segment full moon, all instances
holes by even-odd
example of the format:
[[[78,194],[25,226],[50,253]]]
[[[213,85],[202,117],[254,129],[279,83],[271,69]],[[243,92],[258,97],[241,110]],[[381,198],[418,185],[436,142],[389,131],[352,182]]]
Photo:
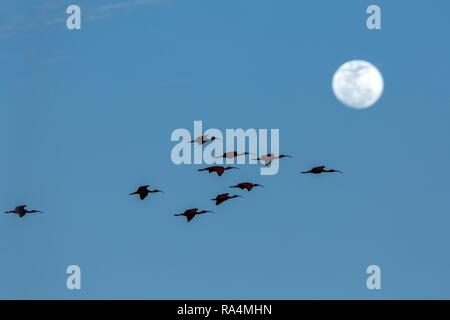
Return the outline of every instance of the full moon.
[[[383,93],[384,85],[383,77],[378,69],[369,62],[361,60],[353,60],[342,65],[336,72],[334,76],[332,85],[334,93],[339,100],[348,107],[356,109],[364,109],[373,106],[379,99]]]

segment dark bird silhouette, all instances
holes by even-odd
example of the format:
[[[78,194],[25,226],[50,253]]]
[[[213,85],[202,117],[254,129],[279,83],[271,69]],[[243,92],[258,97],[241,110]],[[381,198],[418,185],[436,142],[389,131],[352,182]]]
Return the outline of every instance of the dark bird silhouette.
[[[269,166],[274,160],[285,158],[293,158],[292,156],[283,154],[279,155],[277,155],[269,153],[253,160],[256,160],[264,162],[265,166]]]
[[[195,139],[190,141],[190,143],[197,143],[198,145],[202,145],[208,142],[212,142],[219,138],[217,138],[214,136],[203,135],[201,136],[200,136]]]
[[[187,221],[188,222],[189,222],[197,215],[199,215],[207,213],[212,213],[214,212],[205,210],[199,211],[198,208],[192,208],[194,209],[189,209],[183,212],[183,213],[176,214],[173,216],[182,216],[186,217]]]
[[[240,152],[240,153],[236,151],[229,151],[231,152],[226,152],[222,155],[215,158],[218,158],[231,159],[235,158],[239,156],[245,155],[249,155],[251,153],[245,152]]]
[[[225,193],[223,194],[217,195],[215,199],[211,199],[211,200],[216,202],[216,206],[220,205],[222,203],[227,200],[240,197],[243,197],[239,195],[234,195],[230,196],[229,193]]]
[[[39,213],[43,214],[43,212],[38,210],[30,210],[24,209],[28,206],[26,205],[20,205],[22,206],[18,206],[13,210],[4,212],[7,213],[11,213],[19,215],[20,218],[24,217],[26,214],[35,213]]]
[[[199,172],[203,171],[207,171],[210,173],[215,172],[218,176],[222,176],[224,172],[224,171],[228,170],[235,169],[239,170],[239,168],[235,167],[227,166],[229,167],[217,166],[212,166],[210,167],[205,168],[201,169],[198,169]]]
[[[236,188],[243,189],[241,190],[247,189],[247,191],[251,191],[254,187],[265,187],[259,184],[256,184],[248,182],[244,182],[230,187],[231,188]]]
[[[129,195],[139,195],[140,199],[143,200],[151,193],[163,193],[163,191],[157,189],[151,190],[152,189],[148,189],[149,185],[144,185],[146,186],[141,186],[134,192]]]
[[[307,173],[313,174],[330,173],[343,173],[343,172],[336,170],[332,169],[328,170],[324,168],[327,166],[317,166],[319,167],[315,167],[308,171],[302,172],[300,173],[305,174],[309,174]]]

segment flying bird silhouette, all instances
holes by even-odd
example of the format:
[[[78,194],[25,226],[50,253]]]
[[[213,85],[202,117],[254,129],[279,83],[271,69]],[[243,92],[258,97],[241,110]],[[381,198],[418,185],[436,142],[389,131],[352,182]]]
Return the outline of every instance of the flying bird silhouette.
[[[229,167],[217,166],[212,166],[210,167],[205,168],[201,169],[198,169],[199,172],[203,171],[207,171],[210,173],[215,172],[218,176],[222,176],[224,172],[225,171],[233,169],[235,169],[239,170],[239,168],[235,167],[227,166]]]
[[[324,168],[326,168],[326,166],[317,166],[319,167],[315,167],[308,171],[300,172],[303,174],[313,174],[330,173],[343,173],[342,171],[332,169],[328,170]]]
[[[233,186],[230,186],[230,188],[238,188],[243,190],[246,189],[247,191],[251,191],[254,187],[263,187],[263,188],[265,187],[259,184],[256,184],[248,182],[244,182]]]
[[[200,212],[198,208],[192,208],[194,209],[189,209],[183,212],[183,213],[176,214],[173,216],[182,216],[186,217],[187,221],[188,222],[189,222],[197,215],[199,215],[207,213],[214,213],[211,211],[203,210],[201,211]]]
[[[189,142],[192,143],[197,143],[198,145],[202,145],[208,142],[211,142],[217,139],[219,139],[214,136],[202,135],[191,141]]]
[[[35,213],[39,213],[43,214],[43,212],[38,210],[30,210],[24,209],[28,206],[26,205],[19,205],[21,206],[17,206],[14,210],[3,212],[6,213],[11,213],[19,215],[20,218],[24,217],[26,214]]]
[[[264,162],[265,166],[269,166],[274,160],[285,158],[293,158],[292,156],[288,155],[280,154],[282,155],[277,155],[269,153],[253,160],[256,160]]]
[[[140,186],[136,191],[130,194],[131,195],[139,195],[140,199],[143,200],[151,193],[163,193],[163,191],[156,189],[152,190],[147,188],[150,186],[148,185],[143,185],[145,186]]]
[[[214,158],[219,159],[217,158],[231,159],[235,158],[239,156],[245,155],[249,155],[251,153],[245,152],[240,152],[240,153],[236,151],[228,151],[230,152],[226,152],[222,155]]]
[[[234,195],[230,196],[229,193],[225,193],[223,194],[217,195],[215,199],[211,199],[211,200],[216,202],[216,206],[220,205],[222,203],[227,200],[240,197],[243,197],[239,195]]]

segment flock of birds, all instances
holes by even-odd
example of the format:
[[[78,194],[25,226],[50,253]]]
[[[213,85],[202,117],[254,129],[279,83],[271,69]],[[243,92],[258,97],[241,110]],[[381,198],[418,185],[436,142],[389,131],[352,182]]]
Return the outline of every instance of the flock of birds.
[[[163,193],[163,191],[156,189],[151,189],[149,185],[138,186],[136,191],[130,194],[130,196],[138,195],[141,201],[145,199],[152,193]],[[216,165],[200,169],[198,169],[199,172],[208,171],[208,173],[216,173],[219,177],[229,170],[240,170],[237,167]],[[175,216],[185,217],[189,223],[195,216],[214,212],[207,210],[200,210],[197,208],[192,208],[174,215]],[[270,153],[254,159],[264,163],[264,166],[269,166],[273,161],[285,158],[292,158],[292,156],[282,154],[278,155]],[[43,212],[39,210],[27,210],[27,205],[18,205],[15,209],[4,212],[7,213],[15,214],[22,218],[27,214],[38,213],[42,214]],[[306,171],[300,173],[305,174],[340,173],[343,173],[341,171],[333,169],[326,169],[326,166],[318,166]],[[228,192],[217,195],[214,199],[210,199],[218,206],[227,200],[243,197],[239,195],[231,195]],[[233,188],[250,191],[257,187],[265,187],[259,184],[250,182],[242,182],[229,187]],[[216,140],[216,137],[204,135],[199,137],[189,142],[201,145]],[[245,152],[240,153],[236,151],[224,152],[226,153],[216,158],[231,159],[241,156],[248,155],[251,153]]]

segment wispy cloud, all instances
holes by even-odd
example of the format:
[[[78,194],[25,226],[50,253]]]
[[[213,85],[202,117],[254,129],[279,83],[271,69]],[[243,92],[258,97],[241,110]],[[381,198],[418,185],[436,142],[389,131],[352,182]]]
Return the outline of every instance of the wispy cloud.
[[[0,38],[7,38],[13,36],[18,33],[34,30],[42,30],[57,26],[64,26],[67,16],[65,9],[70,3],[66,1],[57,2],[49,0],[40,6],[30,9],[26,12],[16,12],[12,11],[0,14]],[[120,0],[95,6],[92,3],[80,4],[82,11],[82,21],[96,21],[110,18],[124,10],[131,10],[138,7],[150,6],[164,4],[171,0],[130,0],[128,1]]]
[[[114,11],[119,10],[130,9],[134,7],[148,5],[154,5],[161,4],[168,1],[162,0],[133,0],[129,1],[121,1],[113,3],[102,5],[98,7],[97,8],[98,11]]]

